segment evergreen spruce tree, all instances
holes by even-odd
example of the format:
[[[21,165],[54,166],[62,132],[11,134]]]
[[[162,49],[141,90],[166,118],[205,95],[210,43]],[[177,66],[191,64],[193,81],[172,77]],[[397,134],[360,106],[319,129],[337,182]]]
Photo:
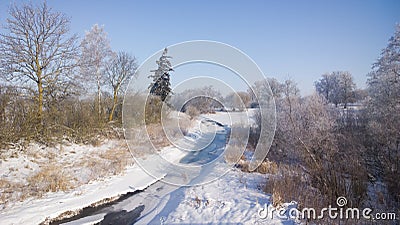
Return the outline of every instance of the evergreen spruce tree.
[[[170,71],[173,71],[171,64],[172,63],[168,60],[173,57],[167,55],[168,50],[165,48],[160,59],[156,61],[158,68],[157,70],[153,70],[150,72],[154,73],[148,77],[153,79],[153,82],[152,82],[149,87],[151,95],[159,96],[164,103],[168,96],[172,93],[170,81]]]

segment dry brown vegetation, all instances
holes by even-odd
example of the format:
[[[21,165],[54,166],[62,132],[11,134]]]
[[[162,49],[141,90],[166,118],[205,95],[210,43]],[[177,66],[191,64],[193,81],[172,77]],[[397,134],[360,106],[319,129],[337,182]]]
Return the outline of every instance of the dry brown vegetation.
[[[67,171],[62,169],[60,165],[50,164],[51,165],[46,165],[42,168],[35,174],[27,179],[30,192],[35,193],[40,196],[44,193],[48,192],[65,191],[73,187],[71,180],[70,174],[67,173]]]

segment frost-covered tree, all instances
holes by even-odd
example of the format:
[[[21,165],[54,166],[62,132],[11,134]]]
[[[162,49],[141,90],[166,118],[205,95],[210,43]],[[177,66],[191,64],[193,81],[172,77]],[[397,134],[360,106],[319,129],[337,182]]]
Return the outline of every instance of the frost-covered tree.
[[[339,78],[337,74],[335,73],[325,73],[319,81],[315,82],[315,87],[317,92],[323,96],[325,97],[325,99],[334,104],[337,105],[340,103],[339,94]]]
[[[263,80],[255,81],[254,84],[246,91],[250,94],[251,100],[251,106],[257,106],[259,103],[260,99],[257,99],[256,96],[257,96],[262,99],[266,99],[269,101],[273,99],[271,97],[275,98],[276,99],[281,97],[282,96],[283,88],[283,84],[278,81],[277,79],[273,78],[268,78]],[[271,88],[271,92],[267,89]],[[272,91],[272,97],[270,96]]]
[[[233,92],[227,95],[225,99],[225,104],[234,110],[237,110],[242,111],[247,107],[249,106],[251,100],[251,96],[249,93],[241,91],[237,92]]]
[[[55,94],[56,91],[67,91],[68,85],[72,80],[72,71],[76,66],[76,60],[78,53],[77,42],[77,35],[69,36],[69,19],[63,14],[59,12],[54,12],[45,2],[37,7],[31,4],[26,4],[19,6],[14,5],[10,9],[10,18],[8,18],[5,27],[5,33],[0,34],[0,75],[8,80],[19,81],[28,89],[32,88],[32,83],[37,107],[37,116],[41,122],[43,117],[45,99],[48,93]]]
[[[156,62],[158,66],[159,67],[155,70],[150,71],[154,74],[152,74],[148,77],[153,79],[153,80],[149,87],[150,91],[151,94],[155,96],[159,96],[163,102],[168,98],[172,92],[171,88],[170,79],[170,72],[174,70],[173,69],[171,65],[171,62],[168,60],[172,58],[173,57],[167,55],[168,51],[166,47],[163,52],[161,57]]]
[[[137,68],[136,58],[125,52],[120,52],[116,55],[115,55],[107,67],[106,70],[107,83],[111,86],[113,94],[113,102],[111,110],[109,116],[109,121],[112,121],[115,110],[118,103],[118,97],[121,90],[134,75]]]
[[[210,85],[211,86],[207,86],[200,88],[192,89],[188,89],[184,91],[179,93],[175,93],[173,97],[170,101],[171,104],[176,110],[186,112],[189,107],[195,108],[201,113],[208,113],[212,112],[217,108],[221,108],[223,107],[221,103],[223,98],[220,92]]]
[[[400,186],[398,181],[400,168],[400,79],[400,25],[397,25],[394,36],[390,38],[387,47],[383,49],[380,56],[377,61],[373,66],[373,71],[369,74],[368,85],[368,90],[370,98],[367,109],[369,119],[368,128],[375,149],[379,159],[386,173],[386,179],[389,189],[393,194],[398,204],[400,204]]]
[[[110,46],[110,42],[105,31],[104,32],[104,27],[96,24],[90,29],[92,30],[86,32],[85,36],[81,44],[81,58],[80,62],[82,78],[87,81],[95,83],[97,88],[97,99],[96,101],[97,105],[98,117],[101,118],[101,88],[104,83],[106,78],[105,73],[106,67],[110,60],[113,54]]]
[[[365,194],[365,174],[363,170],[363,165],[360,159],[360,151],[343,135],[338,132],[336,122],[339,115],[336,110],[332,110],[331,106],[327,104],[327,100],[322,95],[316,94],[301,98],[297,84],[290,80],[283,82],[281,97],[276,98],[277,122],[278,120],[273,144],[268,157],[277,161],[286,161],[292,163],[295,161],[306,168],[306,176],[310,179],[310,183],[312,187],[317,189],[328,202],[334,201],[337,197],[342,195],[351,200],[352,204],[357,205],[362,201]],[[348,164],[351,159],[354,163]]]
[[[340,89],[339,90],[339,94],[341,102],[342,103],[344,104],[344,108],[347,108],[347,104],[355,101],[355,83],[353,82],[353,78],[351,74],[348,72],[339,72],[339,85]]]
[[[355,93],[354,94],[355,88],[355,84],[354,84],[352,75],[348,72],[344,71],[335,71],[331,73],[327,73],[323,74],[321,79],[315,82],[315,87],[317,92],[323,96],[331,103],[335,104],[336,107],[339,104],[344,104],[344,108],[347,108],[347,104],[353,102]]]

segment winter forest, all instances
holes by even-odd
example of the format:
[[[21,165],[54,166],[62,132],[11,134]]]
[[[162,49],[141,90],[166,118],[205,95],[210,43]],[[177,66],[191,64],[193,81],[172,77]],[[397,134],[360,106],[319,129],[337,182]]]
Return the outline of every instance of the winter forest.
[[[253,83],[246,89],[223,94],[214,85],[204,84],[178,92],[173,90],[172,82],[177,72],[171,63],[175,57],[167,46],[161,50],[151,70],[136,73],[141,64],[132,52],[112,49],[106,26],[95,24],[81,37],[70,31],[71,21],[69,16],[54,9],[44,2],[11,5],[0,33],[0,224],[177,224],[200,223],[217,224],[230,222],[234,224],[399,224],[400,213],[400,25],[393,26],[393,33],[371,67],[365,87],[357,87],[352,73],[340,69],[324,73],[314,82],[311,94],[304,95],[293,79],[282,80],[266,73],[266,78]],[[218,159],[214,167],[182,175],[189,183],[206,178],[206,173],[221,173],[226,163],[233,166],[215,182],[187,187],[170,186],[159,181],[165,180],[173,182],[179,171],[169,174],[156,170],[157,160],[154,154],[171,161],[189,165]],[[266,96],[274,102],[276,123],[271,146],[262,141],[262,122],[270,117],[261,116],[258,96]],[[368,218],[317,218],[322,209],[330,206],[373,210],[373,216]],[[314,208],[316,217],[299,218],[281,217],[275,212],[267,218],[260,218],[260,209],[266,205],[271,209]],[[269,149],[268,153],[255,170],[250,169],[250,159],[257,147]],[[129,85],[134,85],[140,75],[149,80],[142,93],[128,93]],[[209,144],[203,153],[183,152],[173,143],[179,143],[191,149],[208,140]],[[141,163],[148,165],[147,169],[158,175],[150,176],[141,169]],[[377,213],[391,213],[387,219],[382,221],[376,218]],[[247,132],[239,121],[248,117],[250,122]],[[347,204],[340,205],[338,199],[344,196]],[[228,115],[233,120],[238,119],[232,123],[225,122]],[[234,128],[241,137],[232,136]],[[244,145],[241,136],[247,136]]]

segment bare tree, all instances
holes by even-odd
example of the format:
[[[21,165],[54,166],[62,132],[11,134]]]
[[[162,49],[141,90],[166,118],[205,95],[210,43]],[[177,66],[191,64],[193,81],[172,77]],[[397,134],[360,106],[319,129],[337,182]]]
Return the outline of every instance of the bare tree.
[[[10,8],[10,17],[6,23],[5,29],[9,33],[0,34],[0,59],[1,75],[9,80],[19,80],[29,88],[31,83],[36,85],[35,100],[37,104],[37,115],[40,121],[43,122],[43,111],[45,94],[49,86],[59,86],[60,83],[71,80],[71,70],[76,67],[76,59],[78,54],[77,39],[77,35],[68,36],[70,21],[65,15],[59,12],[53,12],[44,1],[42,5],[36,6],[29,4],[25,4],[19,7],[15,5]]]
[[[98,117],[100,120],[102,114],[101,109],[101,88],[105,81],[105,72],[107,64],[111,58],[113,54],[110,46],[110,42],[105,31],[104,32],[104,27],[94,24],[90,31],[86,32],[85,36],[81,44],[82,51],[80,65],[81,63],[81,73],[84,80],[93,81],[96,83],[97,89],[97,109]]]
[[[106,71],[107,79],[107,83],[112,87],[113,97],[113,102],[111,110],[109,116],[109,121],[112,121],[115,110],[118,103],[118,97],[120,92],[127,83],[135,74],[137,67],[136,58],[132,56],[125,52],[119,52],[113,59],[107,67]]]

